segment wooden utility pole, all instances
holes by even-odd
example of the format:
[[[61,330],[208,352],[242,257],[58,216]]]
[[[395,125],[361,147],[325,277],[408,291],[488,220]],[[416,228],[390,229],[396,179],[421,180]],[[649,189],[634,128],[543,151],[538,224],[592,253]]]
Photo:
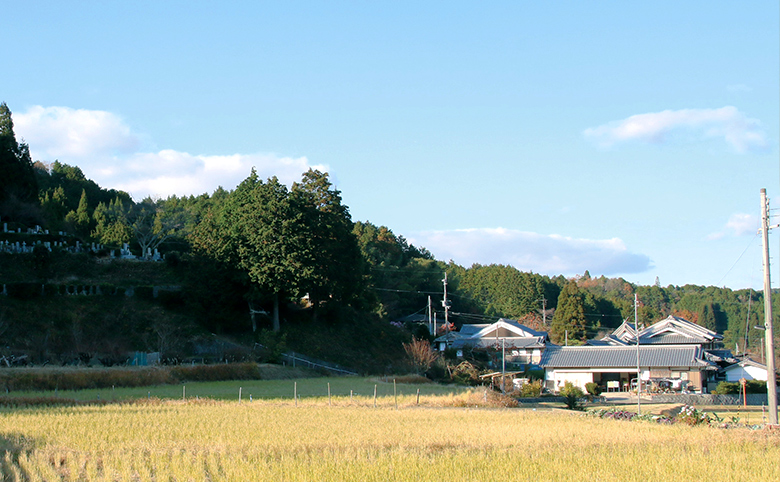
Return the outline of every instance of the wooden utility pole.
[[[768,233],[770,228],[768,217],[768,201],[766,195],[766,189],[761,188],[761,204],[762,222],[761,226],[763,246],[764,282],[764,302],[766,361],[767,371],[767,386],[769,417],[769,424],[774,425],[778,425],[778,415],[776,378],[774,348],[773,321],[773,317],[771,299],[771,288]]]

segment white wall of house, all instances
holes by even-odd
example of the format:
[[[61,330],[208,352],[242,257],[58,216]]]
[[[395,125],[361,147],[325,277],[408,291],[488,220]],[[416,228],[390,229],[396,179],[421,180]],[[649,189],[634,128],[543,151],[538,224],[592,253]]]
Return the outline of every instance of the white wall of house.
[[[745,378],[747,380],[758,380],[767,381],[767,370],[758,367],[750,366],[744,367],[736,366],[726,372],[726,381],[731,382],[738,382],[741,378]]]
[[[551,383],[555,388],[555,392],[563,388],[566,382],[570,382],[574,385],[580,387],[584,392],[586,383],[593,382],[593,373],[585,371],[570,371],[548,370],[545,376],[547,381]],[[547,384],[549,387],[550,383]]]

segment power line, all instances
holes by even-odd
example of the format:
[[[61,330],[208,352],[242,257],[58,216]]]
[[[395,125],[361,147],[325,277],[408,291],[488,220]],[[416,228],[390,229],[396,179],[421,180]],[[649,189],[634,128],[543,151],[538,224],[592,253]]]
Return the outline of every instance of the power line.
[[[752,245],[754,241],[758,238],[758,232],[757,232],[748,244],[748,245],[742,253],[727,272],[719,281],[718,284],[718,287],[722,282],[731,272],[744,255]]]

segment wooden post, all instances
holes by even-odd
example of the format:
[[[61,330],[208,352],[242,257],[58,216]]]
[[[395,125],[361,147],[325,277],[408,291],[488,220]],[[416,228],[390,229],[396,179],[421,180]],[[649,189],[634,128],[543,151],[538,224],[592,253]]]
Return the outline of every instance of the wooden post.
[[[376,408],[377,400],[377,386],[375,383],[374,390],[374,408]]]
[[[183,400],[186,400],[186,385],[183,385]]]
[[[238,402],[241,403],[242,395],[242,387],[239,387],[239,389]]]
[[[395,408],[397,411],[398,407],[397,394],[396,383],[396,379],[394,378],[393,382],[394,390]]]
[[[328,383],[328,394],[329,406],[331,406],[331,389],[329,381]]]
[[[418,389],[417,387],[417,393],[416,404],[419,405],[420,391],[419,387]]]
[[[294,392],[295,406],[297,407],[298,402],[297,387],[297,382],[294,382]]]
[[[353,401],[353,390],[350,390],[350,403],[354,402]]]

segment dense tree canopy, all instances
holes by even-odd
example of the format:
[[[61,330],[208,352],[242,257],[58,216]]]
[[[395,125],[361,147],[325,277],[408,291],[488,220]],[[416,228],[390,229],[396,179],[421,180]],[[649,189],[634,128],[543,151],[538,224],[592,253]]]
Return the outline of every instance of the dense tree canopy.
[[[38,223],[53,231],[65,231],[83,242],[96,242],[116,249],[127,242],[136,255],[158,248],[163,252],[195,253],[212,260],[193,262],[209,279],[202,281],[201,310],[214,320],[219,310],[204,306],[209,302],[236,305],[236,299],[254,306],[273,306],[273,327],[280,328],[279,309],[282,302],[308,299],[312,319],[323,313],[334,319],[328,309],[346,306],[386,321],[400,320],[408,315],[427,313],[428,300],[442,320],[443,274],[447,273],[452,318],[457,324],[495,320],[499,317],[519,319],[550,332],[554,341],[562,343],[568,330],[569,343],[602,336],[625,320],[634,319],[634,294],[639,298],[637,317],[641,325],[648,325],[669,315],[681,316],[723,334],[725,344],[729,349],[759,351],[763,333],[752,328],[763,323],[763,294],[747,290],[697,286],[638,286],[619,278],[593,277],[588,273],[568,279],[524,272],[507,265],[474,265],[468,268],[437,260],[425,248],[412,245],[389,228],[366,221],[354,223],[338,189],[334,189],[326,173],[310,170],[289,188],[273,177],[262,181],[254,172],[232,191],[219,188],[213,194],[135,201],[125,192],[103,188],[86,177],[80,168],[56,161],[50,164],[31,161],[29,147],[15,138],[10,110],[3,102],[0,109],[0,217],[30,227]],[[242,324],[220,319],[208,328],[238,327]],[[775,297],[775,313],[780,313],[780,296]]]

